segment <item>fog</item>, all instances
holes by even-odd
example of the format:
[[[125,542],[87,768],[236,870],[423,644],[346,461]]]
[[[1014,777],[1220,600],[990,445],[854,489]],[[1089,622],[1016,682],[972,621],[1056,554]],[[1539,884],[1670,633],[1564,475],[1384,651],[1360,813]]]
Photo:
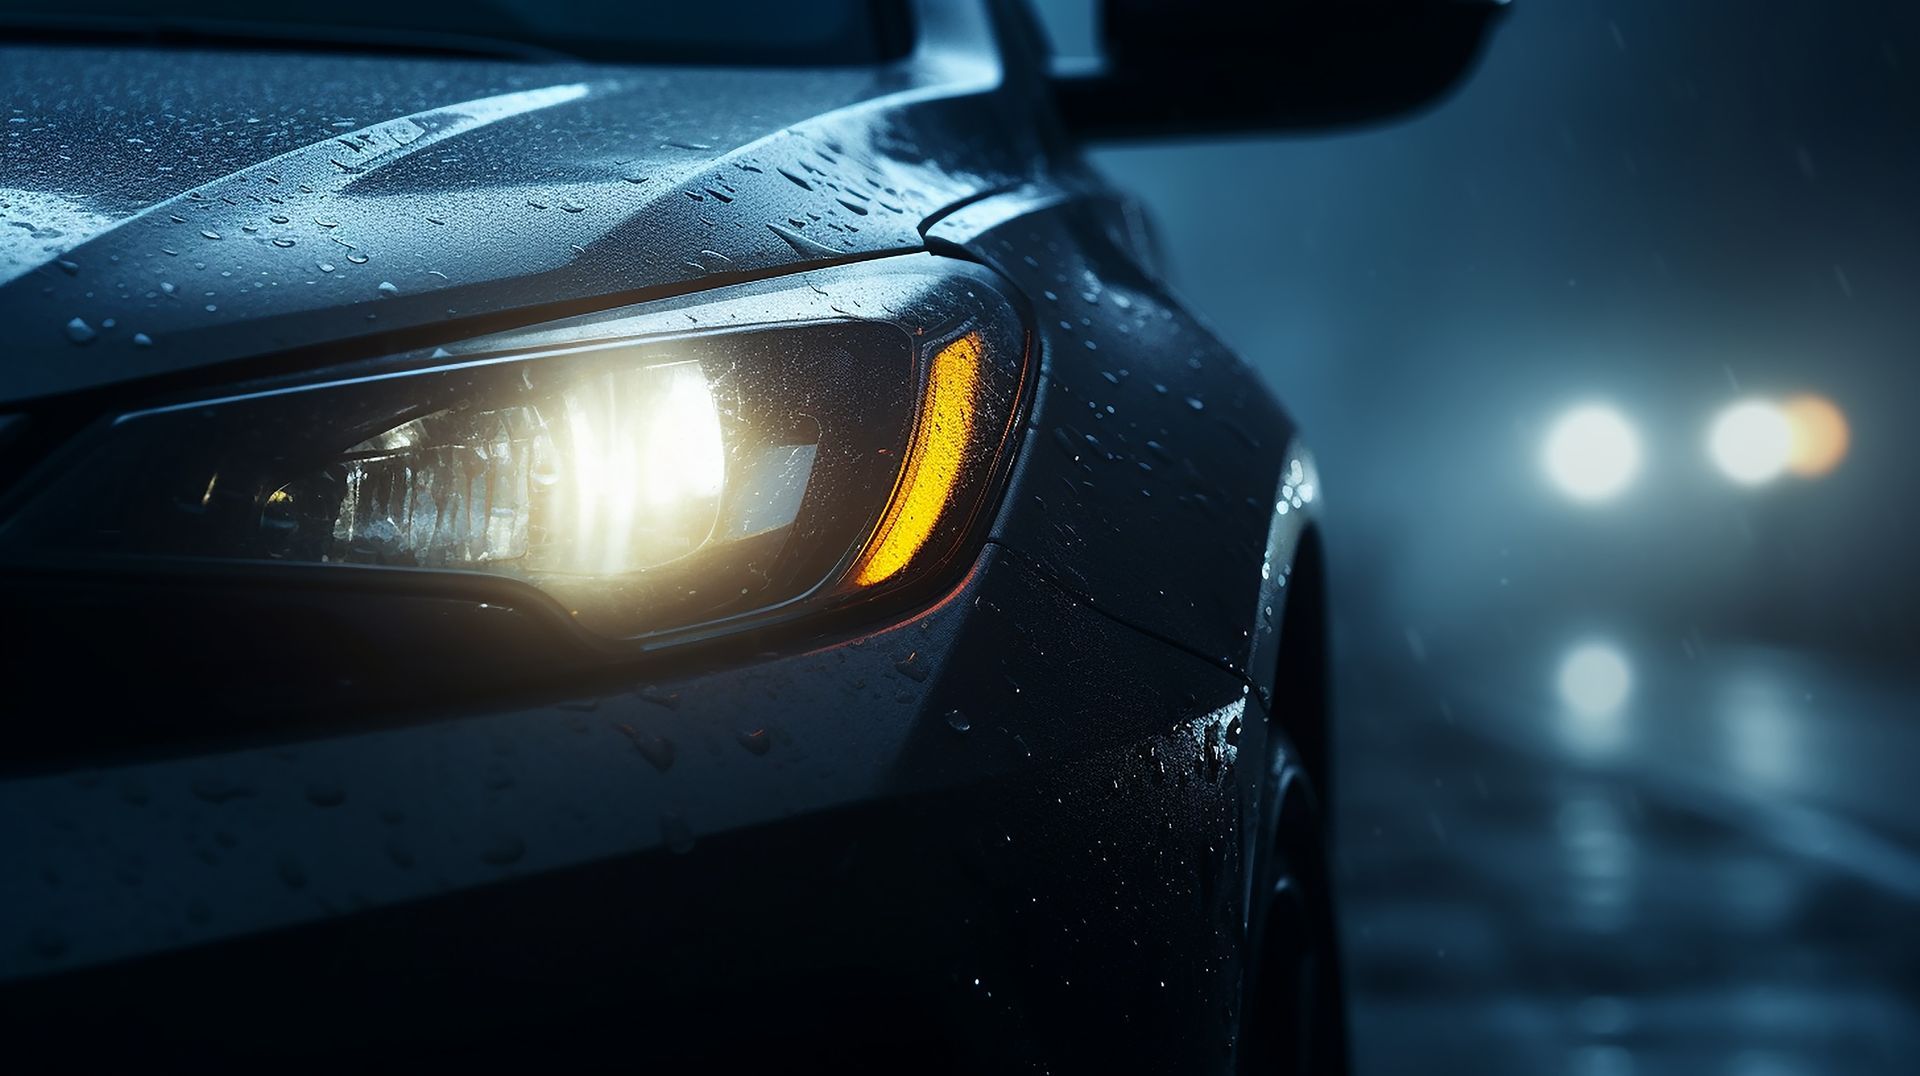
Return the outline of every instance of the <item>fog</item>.
[[[1098,149],[1096,166],[1146,202],[1161,227],[1173,283],[1265,376],[1305,427],[1326,475],[1334,565],[1352,629],[1530,631],[1564,621],[1626,621],[1664,633],[1764,639],[1898,659],[1915,650],[1915,438],[1907,410],[1920,396],[1914,357],[1920,288],[1920,12],[1909,5],[1558,0],[1516,4],[1472,80],[1454,97],[1415,119],[1347,133]],[[1851,453],[1831,476],[1741,489],[1715,470],[1704,447],[1714,413],[1742,398],[1778,399],[1806,391],[1834,400],[1852,428]],[[1540,460],[1549,425],[1569,407],[1607,401],[1638,429],[1643,460],[1631,488],[1601,505],[1574,504],[1545,479]],[[1050,6],[1064,50],[1085,46],[1084,5]]]
[[[1322,472],[1336,634],[1337,863],[1356,1057],[1361,1073],[1904,1073],[1920,1053],[1920,987],[1907,934],[1920,883],[1920,813],[1909,771],[1920,750],[1920,571],[1911,552],[1920,505],[1914,408],[1920,397],[1920,9],[1910,4],[1535,0],[1516,3],[1471,82],[1428,114],[1367,130],[1096,149],[1093,161],[1158,219],[1174,285],[1257,367],[1305,428]],[[1044,6],[1063,51],[1088,47],[1088,4]],[[1836,464],[1835,411],[1851,434]]]

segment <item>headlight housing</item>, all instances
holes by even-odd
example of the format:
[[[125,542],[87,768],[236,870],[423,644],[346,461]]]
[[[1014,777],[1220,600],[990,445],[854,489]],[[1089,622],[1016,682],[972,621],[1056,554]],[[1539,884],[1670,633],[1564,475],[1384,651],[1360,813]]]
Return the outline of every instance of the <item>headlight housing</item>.
[[[908,587],[954,562],[999,485],[1026,378],[1026,333],[1010,299],[986,269],[919,255],[787,277],[585,316],[401,355],[293,382],[265,383],[121,414],[86,433],[35,477],[0,530],[0,555],[102,563],[163,562],[211,571],[264,564],[322,572],[405,572],[426,592],[450,573],[541,593],[596,638],[659,642],[713,634]]]

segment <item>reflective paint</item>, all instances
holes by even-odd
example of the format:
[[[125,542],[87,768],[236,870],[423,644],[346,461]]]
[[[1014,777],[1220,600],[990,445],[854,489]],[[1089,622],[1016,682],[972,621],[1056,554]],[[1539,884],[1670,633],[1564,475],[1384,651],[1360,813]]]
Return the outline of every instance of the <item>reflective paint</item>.
[[[592,91],[588,83],[571,83],[524,90],[462,102],[327,137],[314,144],[277,155],[230,177],[230,184],[272,176],[272,187],[296,187],[309,197],[340,193],[372,172],[449,139],[502,120],[578,100]],[[0,190],[6,202],[21,202],[21,216],[59,221],[58,243],[37,241],[47,228],[0,229],[0,285],[75,250],[111,228],[154,214],[180,213],[207,199],[203,191],[192,191],[154,205],[123,220],[89,211],[78,203],[62,203],[51,193]],[[219,238],[217,233],[202,232],[209,239]]]

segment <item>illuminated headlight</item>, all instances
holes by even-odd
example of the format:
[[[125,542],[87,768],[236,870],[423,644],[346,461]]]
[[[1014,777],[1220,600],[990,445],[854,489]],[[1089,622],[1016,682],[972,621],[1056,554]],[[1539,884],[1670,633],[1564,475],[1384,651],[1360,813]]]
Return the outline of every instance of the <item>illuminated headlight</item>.
[[[1011,305],[985,271],[918,256],[634,307],[404,355],[296,383],[269,384],[147,408],[105,422],[46,470],[0,534],[5,554],[90,559],[164,558],[215,570],[236,560],[320,571],[407,571],[427,590],[438,573],[474,573],[539,590],[594,633],[627,638],[761,621],[907,585],[956,558],[1004,472],[1006,444],[1023,390],[1026,338]]]

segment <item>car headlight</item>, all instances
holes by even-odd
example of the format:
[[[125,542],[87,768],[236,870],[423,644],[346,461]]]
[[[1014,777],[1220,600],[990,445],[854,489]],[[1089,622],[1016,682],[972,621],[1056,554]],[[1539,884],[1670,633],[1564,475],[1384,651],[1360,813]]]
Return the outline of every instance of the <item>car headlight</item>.
[[[41,472],[0,531],[0,550],[10,556],[190,562],[212,570],[240,561],[330,571],[416,573],[423,588],[439,573],[472,573],[546,594],[590,632],[625,639],[713,631],[904,587],[955,560],[999,482],[1025,379],[1027,336],[1011,302],[985,269],[916,256],[732,287],[489,336],[287,383],[261,384],[122,414],[92,430]]]

